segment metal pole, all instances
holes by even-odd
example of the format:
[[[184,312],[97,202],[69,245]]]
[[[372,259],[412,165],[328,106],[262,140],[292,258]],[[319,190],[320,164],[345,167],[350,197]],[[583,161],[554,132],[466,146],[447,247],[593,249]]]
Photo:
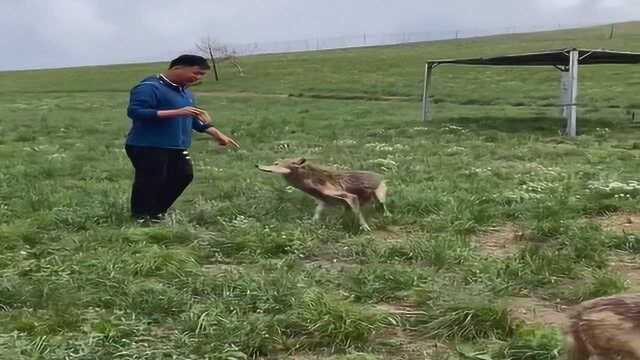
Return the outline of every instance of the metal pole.
[[[423,125],[426,127],[428,123],[431,119],[431,84],[433,65],[432,63],[428,63],[425,67],[425,76],[423,93],[422,106],[422,117]]]
[[[571,137],[576,137],[576,116],[577,108],[576,104],[578,88],[578,64],[579,52],[576,50],[572,50],[570,53],[569,76],[569,84],[570,82],[569,90],[570,92],[569,101],[570,99],[567,118],[567,134]]]
[[[560,91],[561,91],[560,100],[561,108],[560,113],[563,118],[567,118],[568,112],[568,105],[570,102],[570,79],[568,71],[561,71],[561,79],[560,84],[561,82]]]

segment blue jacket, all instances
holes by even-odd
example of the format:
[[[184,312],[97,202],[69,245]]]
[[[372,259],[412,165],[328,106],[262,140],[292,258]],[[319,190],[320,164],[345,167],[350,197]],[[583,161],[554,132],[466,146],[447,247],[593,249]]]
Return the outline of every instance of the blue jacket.
[[[170,110],[177,109],[187,106],[195,106],[195,102],[191,91],[175,85],[158,75],[153,75],[144,79],[131,89],[127,115],[132,121],[132,125],[126,139],[126,144],[142,146],[178,149],[186,149],[190,147],[192,131],[204,132],[211,125],[204,125],[196,118],[192,116],[185,116],[169,118],[160,118],[156,115],[158,110]]]

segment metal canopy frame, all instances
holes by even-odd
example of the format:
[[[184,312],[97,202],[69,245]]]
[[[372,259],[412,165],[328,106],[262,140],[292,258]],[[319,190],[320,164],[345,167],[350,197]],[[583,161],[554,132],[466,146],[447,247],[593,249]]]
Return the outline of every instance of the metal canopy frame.
[[[538,52],[488,57],[432,60],[427,62],[425,67],[424,84],[422,103],[422,119],[424,126],[428,125],[432,115],[432,108],[431,99],[433,70],[442,64],[482,66],[531,66],[535,67],[552,66],[562,72],[563,87],[562,102],[563,114],[567,120],[565,134],[571,137],[576,137],[576,124],[578,81],[578,65],[615,64],[640,64],[640,53],[599,49],[588,49],[568,48],[556,50],[550,50]]]

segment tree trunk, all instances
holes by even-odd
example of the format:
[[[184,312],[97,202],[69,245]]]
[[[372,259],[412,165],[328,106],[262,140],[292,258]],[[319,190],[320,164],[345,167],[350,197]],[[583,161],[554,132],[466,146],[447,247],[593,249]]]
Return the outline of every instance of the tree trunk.
[[[209,52],[210,58],[212,65],[213,69],[213,73],[216,81],[219,81],[219,77],[218,75],[217,68],[214,55],[213,54],[211,47],[209,47]]]

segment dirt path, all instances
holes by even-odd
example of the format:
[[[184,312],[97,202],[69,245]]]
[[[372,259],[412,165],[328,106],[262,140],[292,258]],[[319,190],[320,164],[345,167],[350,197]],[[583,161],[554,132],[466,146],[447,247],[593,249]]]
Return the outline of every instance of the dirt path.
[[[219,92],[193,92],[198,96],[210,96],[233,97],[251,97],[274,98],[295,98],[318,99],[336,100],[377,101],[385,102],[398,101],[413,101],[418,98],[405,96],[386,96],[378,95],[356,94],[276,94],[249,92],[233,92],[221,91]]]

